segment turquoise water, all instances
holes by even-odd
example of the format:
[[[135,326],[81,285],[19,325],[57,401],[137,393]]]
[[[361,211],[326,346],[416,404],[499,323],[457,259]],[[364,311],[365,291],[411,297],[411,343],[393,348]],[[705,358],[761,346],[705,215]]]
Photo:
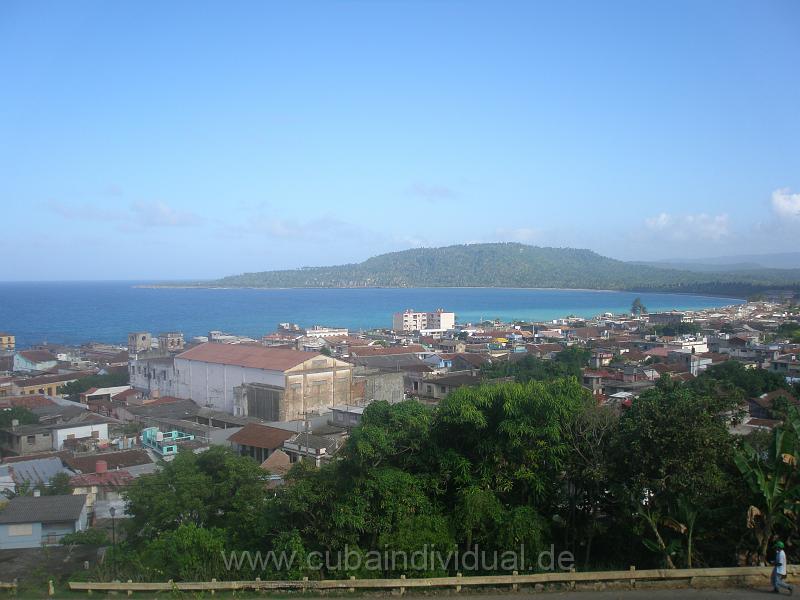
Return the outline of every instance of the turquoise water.
[[[650,311],[705,308],[740,303],[740,300],[688,295],[576,290],[471,288],[361,289],[180,289],[137,288],[135,282],[21,282],[0,284],[0,330],[15,333],[20,348],[43,341],[72,344],[92,341],[125,343],[129,331],[181,331],[189,338],[215,329],[255,337],[274,331],[279,322],[293,322],[307,326],[318,324],[345,327],[355,330],[391,326],[392,314],[403,309],[430,310],[441,307],[455,312],[460,323],[485,319],[518,319],[545,320],[571,315],[590,317],[606,312],[620,313],[629,310],[632,300],[639,296]]]

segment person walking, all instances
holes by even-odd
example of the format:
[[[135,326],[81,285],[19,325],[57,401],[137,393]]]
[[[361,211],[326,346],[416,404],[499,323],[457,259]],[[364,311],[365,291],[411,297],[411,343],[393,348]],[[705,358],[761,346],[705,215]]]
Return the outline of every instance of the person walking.
[[[771,578],[771,582],[773,586],[773,593],[780,593],[780,588],[788,589],[790,596],[793,592],[793,587],[785,582],[787,571],[786,555],[784,549],[784,543],[778,540],[775,544],[775,549],[776,551],[774,565]]]

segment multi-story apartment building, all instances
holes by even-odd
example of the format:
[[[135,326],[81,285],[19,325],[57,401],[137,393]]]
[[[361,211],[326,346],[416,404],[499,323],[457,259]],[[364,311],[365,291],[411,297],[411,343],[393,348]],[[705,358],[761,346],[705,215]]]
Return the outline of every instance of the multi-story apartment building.
[[[398,331],[445,330],[453,329],[455,325],[455,313],[445,311],[441,307],[432,312],[416,312],[412,309],[408,309],[402,312],[395,313],[393,316],[393,330]]]

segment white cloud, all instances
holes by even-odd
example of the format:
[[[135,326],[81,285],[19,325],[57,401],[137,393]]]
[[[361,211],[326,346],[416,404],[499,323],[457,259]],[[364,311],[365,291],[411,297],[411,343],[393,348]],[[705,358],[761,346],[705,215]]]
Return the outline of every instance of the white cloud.
[[[178,210],[162,202],[137,202],[130,206],[136,222],[143,227],[181,227],[199,224],[201,220],[199,216],[191,212]]]
[[[800,193],[792,193],[787,187],[773,191],[771,201],[773,210],[779,218],[800,219]]]
[[[664,238],[676,241],[700,240],[718,242],[728,237],[731,233],[728,214],[710,215],[705,213],[681,215],[675,215],[663,212],[656,216],[645,219],[645,227],[652,232]]]
[[[125,208],[108,208],[104,206],[90,203],[77,204],[52,201],[45,205],[47,209],[65,219],[75,220],[118,223],[118,229],[122,231],[137,231],[150,228],[191,226],[200,224],[202,220],[197,214],[176,209],[163,202],[136,202]]]
[[[125,211],[116,209],[108,209],[104,207],[89,203],[77,204],[72,204],[51,200],[45,205],[48,210],[66,219],[75,220],[100,221],[117,221],[125,219],[126,215]]]
[[[303,242],[312,241],[336,242],[359,241],[366,242],[376,240],[380,237],[368,230],[357,225],[329,216],[324,215],[304,221],[257,214],[250,216],[247,222],[224,227],[224,233],[233,237],[243,235],[267,238],[278,238]]]

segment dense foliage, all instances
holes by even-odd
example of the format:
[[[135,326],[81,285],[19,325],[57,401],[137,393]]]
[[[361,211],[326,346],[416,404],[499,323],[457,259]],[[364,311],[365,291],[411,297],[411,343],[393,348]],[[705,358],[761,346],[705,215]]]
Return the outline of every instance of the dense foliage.
[[[93,375],[75,380],[64,385],[59,388],[59,393],[73,401],[79,401],[81,394],[92,388],[97,388],[123,386],[129,384],[129,375],[127,371],[117,373],[112,373],[100,375]]]
[[[493,287],[549,287],[581,289],[627,289],[702,293],[745,298],[771,287],[792,287],[800,291],[800,270],[767,269],[737,272],[701,273],[614,260],[583,249],[537,247],[516,243],[490,243],[414,249],[375,256],[361,263],[326,267],[306,267],[301,269],[247,273],[198,284],[204,286],[245,287]]]
[[[559,377],[572,376],[580,379],[581,373],[581,368],[587,365],[590,357],[590,351],[584,348],[576,346],[569,346],[555,355],[553,360],[544,360],[525,354],[522,358],[516,359],[515,357],[508,360],[497,360],[484,366],[482,371],[485,376],[490,379],[505,377],[513,377],[515,381],[523,383],[532,380],[543,381]]]
[[[25,407],[12,407],[10,408],[0,410],[0,428],[8,428],[12,426],[13,421],[17,420],[19,425],[37,424],[40,421],[37,415]]]
[[[131,517],[117,563],[133,579],[287,578],[318,577],[434,576],[454,573],[453,564],[311,564],[310,558],[346,553],[365,558],[375,552],[467,551],[476,547],[485,553],[525,550],[525,568],[536,567],[535,558],[542,549],[572,552],[580,568],[730,565],[764,559],[764,543],[778,535],[787,541],[792,555],[797,531],[794,512],[800,493],[796,469],[798,417],[788,408],[785,425],[771,435],[752,436],[744,443],[729,432],[742,398],[778,384],[768,374],[722,365],[688,385],[665,378],[621,412],[596,405],[574,377],[564,374],[586,359],[575,351],[565,354],[555,376],[539,373],[539,363],[507,363],[521,382],[458,389],[433,409],[416,402],[372,403],[364,412],[361,425],[353,430],[338,459],[319,468],[303,463],[294,466],[282,487],[272,489],[256,462],[218,447],[201,454],[182,452],[157,473],[139,478],[126,493]],[[231,550],[291,555],[291,564],[227,561]],[[497,563],[480,567],[482,572],[507,572],[514,567]]]

